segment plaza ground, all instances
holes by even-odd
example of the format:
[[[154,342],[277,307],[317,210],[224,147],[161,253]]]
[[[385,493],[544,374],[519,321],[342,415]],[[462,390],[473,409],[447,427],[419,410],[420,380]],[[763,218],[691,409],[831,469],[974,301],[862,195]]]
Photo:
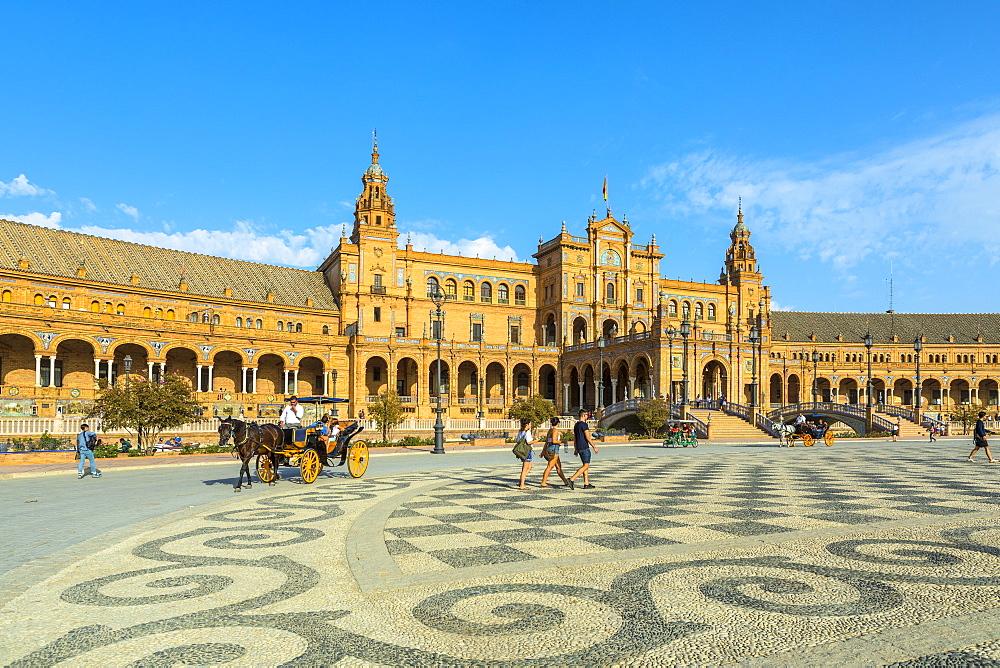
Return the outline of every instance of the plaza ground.
[[[109,465],[102,479],[77,479],[75,473],[0,480],[5,512],[0,521],[0,663],[6,665],[99,664],[368,665],[566,664],[617,665],[815,664],[1000,665],[1000,465],[966,462],[968,439],[934,442],[850,441],[827,447],[785,449],[763,444],[704,445],[696,449],[666,449],[653,445],[604,446],[593,461],[595,489],[537,488],[543,462],[536,462],[526,493],[514,489],[519,466],[507,450],[405,456],[375,455],[364,479],[349,479],[336,468],[326,469],[312,486],[301,484],[293,468],[278,485],[232,493],[235,462],[117,470]]]

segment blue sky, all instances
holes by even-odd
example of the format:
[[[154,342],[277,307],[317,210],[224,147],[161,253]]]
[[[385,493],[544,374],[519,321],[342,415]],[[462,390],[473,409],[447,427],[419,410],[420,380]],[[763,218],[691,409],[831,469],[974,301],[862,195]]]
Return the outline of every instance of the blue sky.
[[[1000,2],[588,3],[80,3],[4,4],[5,66],[0,77],[0,217],[206,253],[313,268],[339,240],[341,224],[349,222],[370,149],[371,129],[376,128],[400,227],[422,249],[528,259],[541,236],[557,235],[562,220],[579,235],[592,209],[604,210],[599,189],[606,173],[614,215],[626,214],[641,243],[655,233],[666,256],[666,276],[711,281],[718,277],[740,195],[763,273],[780,308],[832,311],[885,310],[891,264],[897,310],[915,312],[996,311],[993,282],[1000,254]]]

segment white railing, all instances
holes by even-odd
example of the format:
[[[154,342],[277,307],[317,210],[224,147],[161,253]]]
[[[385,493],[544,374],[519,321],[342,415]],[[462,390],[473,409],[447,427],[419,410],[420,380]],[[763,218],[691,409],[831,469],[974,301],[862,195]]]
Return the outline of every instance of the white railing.
[[[460,430],[518,430],[520,425],[519,420],[505,419],[485,419],[481,420],[466,418],[461,419],[442,417],[445,429],[449,431]],[[428,432],[433,432],[435,422],[435,418],[407,418],[398,426],[393,428],[392,433],[394,439],[411,433]],[[378,427],[374,420],[366,419],[361,421],[364,431],[378,434]]]
[[[100,421],[96,419],[66,418],[0,418],[0,436],[39,435],[46,432],[57,436],[74,435],[80,431],[80,425],[86,423],[95,431],[102,432]],[[219,419],[212,418],[189,423],[175,429],[165,430],[171,434],[184,434],[218,432]],[[127,433],[123,430],[113,430],[114,433]]]

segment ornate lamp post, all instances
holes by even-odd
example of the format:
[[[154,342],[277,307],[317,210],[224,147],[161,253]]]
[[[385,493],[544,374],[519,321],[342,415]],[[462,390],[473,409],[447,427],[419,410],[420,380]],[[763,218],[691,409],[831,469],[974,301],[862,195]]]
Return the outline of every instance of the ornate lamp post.
[[[126,391],[127,393],[129,389],[129,378],[132,365],[132,359],[130,355],[126,354],[123,360],[125,373]],[[51,382],[54,386],[54,378]]]
[[[667,393],[668,397],[668,401],[671,405],[676,402],[675,391],[673,386],[672,361],[672,340],[679,334],[672,326],[666,330],[668,338],[668,365],[669,389]]]
[[[752,346],[752,354],[753,358],[752,365],[752,376],[751,389],[750,408],[754,410],[757,406],[758,391],[757,386],[757,348],[761,339],[760,334],[760,330],[755,323],[750,329],[748,339]]]
[[[917,336],[914,341],[913,348],[915,352],[916,378],[916,386],[914,406],[915,408],[915,421],[920,425],[920,415],[922,400],[922,383],[920,371],[920,358],[923,345],[921,336]]]
[[[691,323],[688,321],[686,313],[680,327],[680,333],[683,340],[683,350],[682,379],[681,409],[682,419],[686,419],[687,414],[688,396],[688,339],[691,334]]]
[[[600,410],[604,408],[604,396],[603,373],[603,351],[606,345],[606,340],[602,334],[597,341],[597,346],[599,350],[598,388],[597,409]]]
[[[820,356],[817,350],[814,350],[811,357],[814,365],[813,384],[812,390],[813,398],[813,404],[818,403],[817,396],[818,398],[818,373],[817,369]]]
[[[477,420],[484,420],[484,409],[483,405],[484,401],[484,386],[485,380],[481,376],[478,380],[478,407]]]
[[[434,447],[430,454],[444,454],[444,425],[442,419],[441,387],[442,383],[441,368],[441,348],[443,335],[442,306],[446,297],[439,285],[435,284],[430,296],[436,308],[436,319],[437,331],[435,332],[437,341],[437,354],[436,371],[437,391],[435,412],[436,416],[434,427]]]
[[[332,372],[332,382],[333,392],[332,396],[337,398],[337,388],[338,370],[334,369]],[[334,403],[332,409],[331,414],[332,418],[336,419],[338,417],[339,411],[337,407],[337,403]]]
[[[867,373],[866,396],[866,429],[869,433],[873,427],[873,412],[872,393],[873,389],[872,376],[872,360],[871,351],[873,344],[873,338],[869,330],[863,338],[864,344],[867,350]]]

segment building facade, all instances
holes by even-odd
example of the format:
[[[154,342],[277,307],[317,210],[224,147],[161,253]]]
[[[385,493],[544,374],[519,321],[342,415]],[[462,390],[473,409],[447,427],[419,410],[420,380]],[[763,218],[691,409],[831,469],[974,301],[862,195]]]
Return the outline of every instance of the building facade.
[[[189,379],[206,411],[271,419],[287,395],[328,394],[350,400],[340,414],[356,415],[372,398],[393,388],[412,417],[431,417],[439,395],[449,417],[502,417],[516,399],[540,393],[565,413],[610,405],[632,397],[660,397],[719,398],[766,407],[813,399],[865,404],[870,352],[873,401],[912,406],[919,359],[924,410],[946,410],[964,403],[998,404],[1000,317],[996,314],[935,314],[774,312],[741,211],[732,230],[717,283],[666,280],[666,259],[655,239],[638,240],[626,217],[589,215],[581,237],[563,229],[551,239],[540,238],[533,263],[431,253],[400,242],[394,207],[376,144],[356,202],[353,227],[315,272],[168,250],[2,220],[0,230],[0,415],[84,415],[94,398],[98,381],[177,373]],[[446,295],[441,318],[429,295],[438,288]],[[441,384],[437,384],[440,342]],[[870,331],[873,346],[862,343]]]

